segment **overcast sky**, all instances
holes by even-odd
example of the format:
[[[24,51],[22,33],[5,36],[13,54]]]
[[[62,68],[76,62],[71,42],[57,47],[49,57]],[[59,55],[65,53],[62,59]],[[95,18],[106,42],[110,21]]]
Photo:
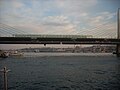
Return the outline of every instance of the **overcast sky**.
[[[23,30],[28,33],[43,34],[91,34],[97,37],[98,36],[102,36],[107,37],[107,36],[111,37],[115,37],[116,35],[116,14],[117,10],[120,6],[120,0],[0,0],[0,23],[3,23],[11,26],[17,28],[21,29],[21,33],[22,31]]]
[[[117,13],[117,9],[120,8],[120,0],[0,0],[0,23],[8,25],[16,28],[16,32],[18,32],[17,30],[19,29],[19,32],[23,33],[43,34],[82,34],[82,35],[86,34],[92,35],[95,37],[116,37],[117,29],[117,16],[116,18]],[[2,31],[4,29],[0,29],[1,33]],[[1,28],[3,26],[0,24]],[[12,32],[10,31],[8,30],[8,32]],[[1,35],[3,34],[2,32]]]

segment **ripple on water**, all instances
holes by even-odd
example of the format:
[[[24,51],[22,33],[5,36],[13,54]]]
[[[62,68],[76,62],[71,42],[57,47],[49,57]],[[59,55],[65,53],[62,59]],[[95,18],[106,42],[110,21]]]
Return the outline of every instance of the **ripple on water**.
[[[56,90],[72,90],[70,88],[66,86],[64,86],[56,88]]]
[[[120,66],[120,62],[117,57],[107,56],[101,57],[100,55],[99,57],[95,56],[90,57],[88,56],[68,56],[70,57],[62,56],[57,57],[45,56],[37,57],[33,55],[34,57],[14,58],[10,58],[2,60],[0,58],[0,68],[2,69],[5,64],[9,70],[10,69],[13,72],[9,72],[8,75],[8,81],[9,79],[8,86],[8,90],[120,90],[120,75],[119,71],[120,69],[119,64]],[[0,87],[0,89],[4,89],[2,88]],[[1,77],[0,79],[1,81]]]
[[[107,72],[108,71],[100,70],[95,70],[94,73],[97,74],[106,74]]]

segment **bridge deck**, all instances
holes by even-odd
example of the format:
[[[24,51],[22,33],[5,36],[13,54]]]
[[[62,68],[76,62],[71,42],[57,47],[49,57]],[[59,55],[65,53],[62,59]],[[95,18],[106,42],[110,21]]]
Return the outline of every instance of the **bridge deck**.
[[[37,38],[25,37],[0,37],[0,44],[120,44],[120,39],[116,39],[104,38],[42,38],[44,37],[40,38],[41,37]]]

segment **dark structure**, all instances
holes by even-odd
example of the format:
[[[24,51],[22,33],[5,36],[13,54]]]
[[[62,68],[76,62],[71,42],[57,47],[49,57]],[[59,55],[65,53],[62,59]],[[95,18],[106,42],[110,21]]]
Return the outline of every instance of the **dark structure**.
[[[117,14],[118,18],[118,39],[120,39],[120,16],[119,12],[120,8],[118,8],[118,16]],[[118,57],[120,57],[120,44],[117,44],[116,51]]]

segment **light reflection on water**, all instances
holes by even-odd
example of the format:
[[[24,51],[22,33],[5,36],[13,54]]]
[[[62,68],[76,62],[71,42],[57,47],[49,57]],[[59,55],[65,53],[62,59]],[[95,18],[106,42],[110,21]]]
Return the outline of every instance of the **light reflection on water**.
[[[90,54],[82,55],[78,55],[63,53],[47,53],[45,54],[41,53],[37,53],[35,54],[25,54],[25,56],[23,57],[11,57],[4,59],[0,59],[0,68],[1,70],[4,66],[8,66],[6,67],[12,70],[12,71],[8,73],[8,85],[9,90],[119,90],[120,86],[119,87],[120,83],[120,58],[118,58],[112,55],[107,54],[99,55],[101,54],[95,55]],[[3,80],[2,74],[0,74],[0,90],[3,88],[2,82]]]

